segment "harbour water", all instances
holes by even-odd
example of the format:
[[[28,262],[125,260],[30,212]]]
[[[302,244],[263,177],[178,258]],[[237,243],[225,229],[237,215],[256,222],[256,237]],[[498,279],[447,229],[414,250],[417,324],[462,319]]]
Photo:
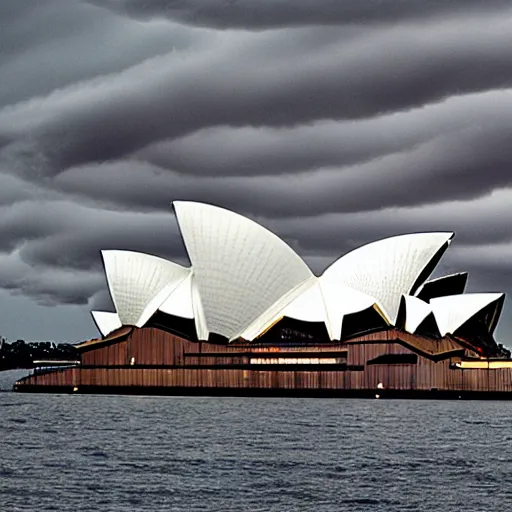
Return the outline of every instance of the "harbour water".
[[[503,511],[512,509],[512,402],[209,398],[36,395],[0,393],[0,507],[3,512],[52,510],[73,511],[303,511],[328,512],[349,511]]]

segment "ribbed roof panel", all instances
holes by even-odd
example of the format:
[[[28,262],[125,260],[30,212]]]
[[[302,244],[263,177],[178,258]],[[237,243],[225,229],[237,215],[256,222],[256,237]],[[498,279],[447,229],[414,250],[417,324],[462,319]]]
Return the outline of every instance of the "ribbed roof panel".
[[[109,288],[117,313],[122,324],[142,327],[152,315],[167,298],[190,273],[190,269],[181,266],[177,264],[161,258],[147,254],[129,251],[109,250],[102,252]]]
[[[504,293],[469,293],[469,294],[449,296],[431,299],[431,304],[441,335],[452,334],[470,320],[482,310],[493,303],[496,303],[496,309],[498,313],[501,308],[501,304],[504,299]],[[491,333],[498,319],[493,318],[493,325],[488,326]]]
[[[312,276],[310,269],[300,257],[281,239],[262,226],[243,216],[215,206],[200,203],[176,201],[174,206],[187,251],[194,270],[194,279],[201,298],[207,330],[231,339],[240,335],[250,325],[284,296]]]
[[[388,318],[389,323],[395,325],[402,295],[410,295],[432,271],[436,261],[447,247],[454,233],[417,233],[393,237],[371,243],[354,250],[339,259],[324,272],[322,278],[331,283],[351,287],[369,296],[374,297]]]

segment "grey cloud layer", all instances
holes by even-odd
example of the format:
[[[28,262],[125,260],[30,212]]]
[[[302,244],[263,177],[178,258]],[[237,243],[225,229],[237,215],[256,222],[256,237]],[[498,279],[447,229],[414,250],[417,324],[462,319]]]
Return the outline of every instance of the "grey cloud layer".
[[[388,27],[345,44],[339,43],[337,38],[316,42],[305,29],[261,35],[225,33],[205,51],[176,53],[156,58],[116,75],[71,87],[45,98],[39,98],[0,113],[0,136],[19,138],[3,151],[17,157],[45,152],[47,172],[54,173],[63,167],[117,158],[155,142],[179,137],[200,129],[220,125],[242,126],[247,125],[289,126],[324,119],[353,119],[420,105],[446,97],[451,94],[506,87],[512,83],[512,58],[507,50],[512,46],[512,35],[508,18],[489,18],[485,24],[480,19],[451,24],[445,21],[393,29]],[[481,27],[490,23],[495,28],[492,32]]]
[[[0,7],[0,287],[47,304],[73,303],[109,307],[98,250],[112,248],[139,250],[187,261],[169,203],[176,198],[218,203],[251,216],[285,237],[318,272],[345,251],[377,238],[410,231],[455,230],[458,235],[439,271],[471,270],[475,289],[495,288],[510,259],[512,186],[512,6],[506,1],[296,1],[228,1],[216,8],[214,2],[141,1],[129,0],[79,2],[34,0]],[[502,285],[512,290],[512,283],[501,277]]]
[[[2,86],[0,90],[0,107],[50,93],[54,90],[107,74],[115,73],[155,55],[167,53],[172,47],[179,50],[202,43],[198,31],[179,26],[167,27],[161,26],[147,27],[83,3],[64,0],[52,0],[46,3],[35,0],[25,0],[21,2],[4,2],[0,8],[0,22],[2,26],[0,33],[0,68],[2,76]]]
[[[488,9],[500,9],[510,6],[506,0],[489,0],[484,3],[478,0],[427,0],[423,1],[405,0],[368,0],[361,2],[350,0],[296,0],[292,3],[285,0],[227,0],[216,2],[205,0],[154,0],[150,2],[143,0],[90,0],[93,4],[103,6],[137,18],[146,19],[162,17],[187,23],[225,28],[259,29],[308,25],[338,25],[388,23],[395,23],[406,20],[421,20],[431,17],[436,18],[470,12],[475,14],[484,13]]]

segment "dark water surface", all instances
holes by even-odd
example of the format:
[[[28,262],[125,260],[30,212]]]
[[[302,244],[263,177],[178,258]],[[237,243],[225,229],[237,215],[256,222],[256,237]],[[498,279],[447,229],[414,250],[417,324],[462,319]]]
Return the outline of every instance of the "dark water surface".
[[[497,511],[512,511],[512,402],[281,399],[199,398],[33,395],[0,393],[0,508],[1,512],[53,510],[66,511],[298,511]]]

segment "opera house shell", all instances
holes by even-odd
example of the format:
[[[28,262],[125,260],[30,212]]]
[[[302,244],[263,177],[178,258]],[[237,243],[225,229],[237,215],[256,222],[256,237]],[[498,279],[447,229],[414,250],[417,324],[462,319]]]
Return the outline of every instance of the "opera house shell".
[[[453,239],[453,232],[410,233],[370,243],[343,255],[318,276],[286,242],[256,222],[231,211],[209,204],[177,201],[172,204],[191,266],[185,266],[148,254],[117,250],[101,251],[115,312],[93,311],[92,315],[102,337],[76,345],[81,357],[77,366],[37,372],[17,383],[17,390],[68,389],[78,392],[115,392],[310,395],[333,396],[395,396],[496,394],[512,392],[512,362],[507,351],[492,337],[506,297],[501,293],[464,293],[468,274],[460,273],[428,280]]]

